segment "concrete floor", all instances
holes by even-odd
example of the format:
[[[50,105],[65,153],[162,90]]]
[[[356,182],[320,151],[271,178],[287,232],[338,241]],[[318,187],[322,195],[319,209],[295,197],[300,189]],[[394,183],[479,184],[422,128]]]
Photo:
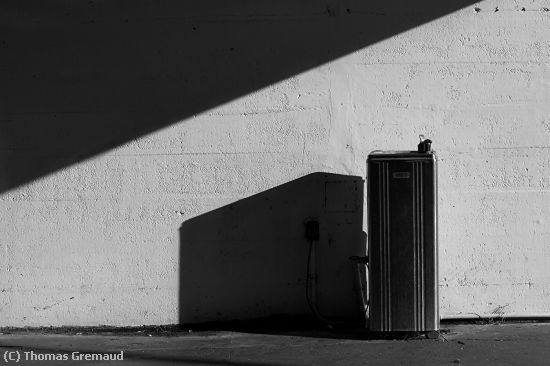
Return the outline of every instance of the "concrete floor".
[[[17,358],[18,352],[21,358],[19,364],[50,365],[79,365],[82,361],[71,361],[71,352],[112,353],[124,351],[124,361],[97,362],[89,361],[83,364],[168,365],[258,365],[262,366],[295,365],[449,365],[457,364],[476,365],[550,365],[550,323],[507,323],[499,324],[471,325],[444,324],[445,332],[439,339],[419,339],[393,340],[369,339],[369,334],[356,330],[331,330],[241,331],[198,331],[158,332],[150,335],[146,329],[129,332],[106,331],[96,334],[68,330],[63,334],[55,334],[51,332],[14,330],[0,335],[1,364],[7,361],[3,357]],[[65,354],[69,361],[25,361],[25,352],[29,355],[31,350],[36,354]]]

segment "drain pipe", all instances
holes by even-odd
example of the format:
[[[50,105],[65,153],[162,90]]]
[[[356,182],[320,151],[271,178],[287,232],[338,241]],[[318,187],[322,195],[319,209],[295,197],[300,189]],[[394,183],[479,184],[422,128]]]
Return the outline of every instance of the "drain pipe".
[[[368,256],[352,256],[348,258],[353,262],[356,275],[356,286],[360,303],[359,302],[360,311],[364,318],[365,324],[365,328],[369,328],[369,314],[368,271]]]
[[[330,320],[322,315],[317,306],[317,285],[316,254],[315,245],[319,240],[319,223],[317,219],[309,219],[305,221],[306,231],[306,238],[309,243],[308,257],[307,262],[306,285],[306,297],[308,305],[311,311],[319,321],[325,324],[330,328],[335,325],[357,325],[358,322],[351,321],[347,322]],[[360,310],[366,324],[368,324],[368,287],[366,279],[367,273],[367,257],[353,256],[349,258],[353,263],[356,276],[356,287],[359,293],[360,304],[361,308]]]

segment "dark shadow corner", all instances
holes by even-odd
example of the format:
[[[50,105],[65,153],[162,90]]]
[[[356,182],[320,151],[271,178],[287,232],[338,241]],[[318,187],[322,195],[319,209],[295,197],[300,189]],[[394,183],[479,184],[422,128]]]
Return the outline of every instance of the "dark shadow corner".
[[[325,318],[360,322],[361,310],[355,268],[349,257],[365,255],[366,245],[363,230],[363,179],[359,177],[318,172],[308,175],[185,221],[180,228],[179,324],[187,326],[204,322],[249,321],[237,324],[249,326],[252,319],[272,319],[266,322],[252,322],[252,325],[269,327],[276,323],[282,324],[278,319],[301,319],[294,323],[307,327],[313,317],[306,301],[306,279],[309,244],[305,236],[305,221],[314,218],[319,221],[319,239],[315,244],[316,301],[318,309]]]

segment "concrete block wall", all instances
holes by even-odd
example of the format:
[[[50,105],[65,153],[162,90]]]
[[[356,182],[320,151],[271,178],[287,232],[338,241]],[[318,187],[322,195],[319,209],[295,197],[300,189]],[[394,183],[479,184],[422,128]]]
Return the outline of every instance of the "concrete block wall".
[[[25,70],[37,70],[38,89],[2,90],[0,147],[4,153],[0,166],[3,191],[0,196],[0,245],[3,253],[0,265],[0,326],[174,324],[180,320],[180,227],[191,219],[316,171],[365,177],[365,160],[371,149],[414,149],[420,133],[430,136],[439,155],[440,223],[440,304],[442,317],[513,316],[550,316],[550,228],[550,14],[544,1],[482,1],[431,19],[297,72],[277,74],[273,81],[203,106],[172,122],[142,129],[131,122],[142,115],[121,113],[116,100],[139,84],[158,86],[165,70],[176,67],[152,56],[148,71],[135,71],[130,63],[114,70],[126,76],[144,77],[120,86],[115,79],[104,90],[115,90],[97,105],[88,101],[100,95],[93,90],[76,100],[72,95],[48,95],[41,105],[33,96],[46,84],[80,83],[84,90],[102,75],[96,64],[69,58],[102,46],[86,39],[49,39],[38,56],[24,60],[25,68],[17,69],[19,40],[54,29],[53,35],[63,34],[63,29],[17,7],[1,20],[10,31],[4,45],[11,68],[2,69],[2,79],[14,85],[34,85]],[[192,18],[193,28],[216,27],[215,37],[223,37],[223,28],[241,22],[245,31],[278,22],[289,28],[322,15],[301,7],[300,18],[284,12],[282,19],[261,12],[239,17],[226,8],[208,16]],[[87,122],[100,126],[108,148],[98,148],[74,160],[47,153],[74,136],[64,134],[63,126]],[[163,25],[168,39],[181,20],[174,14],[155,14],[154,22],[143,21],[150,9],[127,10],[130,15],[92,9],[93,17],[85,21],[109,22],[102,39],[108,39],[109,32],[141,19],[143,36]],[[359,24],[373,16],[358,4],[327,7],[330,17],[356,16]],[[70,60],[59,70],[41,61],[51,50]],[[108,138],[117,123],[140,132],[127,139]],[[15,140],[10,132],[16,126],[28,126],[31,137]],[[230,312],[230,318],[270,314],[265,308],[247,313]],[[290,314],[304,312],[304,302],[282,309]],[[185,321],[223,320],[210,309],[211,318],[201,315]],[[144,89],[145,96],[153,98],[171,91]],[[18,173],[29,167],[42,170],[40,174]],[[40,138],[59,128],[56,140]],[[242,68],[241,78],[255,73],[254,69]],[[166,103],[185,103],[185,94]],[[143,118],[153,119],[157,110],[153,107]],[[58,11],[73,11],[67,2]],[[148,98],[130,100],[138,106]],[[299,55],[301,45],[292,45]],[[287,293],[296,293],[294,283]],[[284,283],[276,290],[285,293]],[[78,28],[79,35],[91,34]],[[232,266],[245,265],[237,260]]]

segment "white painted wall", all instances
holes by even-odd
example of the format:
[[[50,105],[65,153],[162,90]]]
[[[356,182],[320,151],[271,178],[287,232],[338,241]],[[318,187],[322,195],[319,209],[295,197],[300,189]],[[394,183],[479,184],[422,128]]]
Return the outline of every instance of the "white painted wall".
[[[367,153],[375,149],[414,149],[420,132],[430,137],[439,156],[440,220],[440,301],[442,317],[491,316],[495,314],[530,316],[550,315],[550,115],[550,12],[543,10],[544,1],[484,1],[250,94],[3,193],[0,197],[0,244],[3,252],[0,265],[0,326],[169,324],[178,322],[179,260],[179,229],[184,221],[310,173],[317,171],[364,176]],[[223,17],[203,22],[224,22]],[[287,311],[303,311],[301,305]]]

